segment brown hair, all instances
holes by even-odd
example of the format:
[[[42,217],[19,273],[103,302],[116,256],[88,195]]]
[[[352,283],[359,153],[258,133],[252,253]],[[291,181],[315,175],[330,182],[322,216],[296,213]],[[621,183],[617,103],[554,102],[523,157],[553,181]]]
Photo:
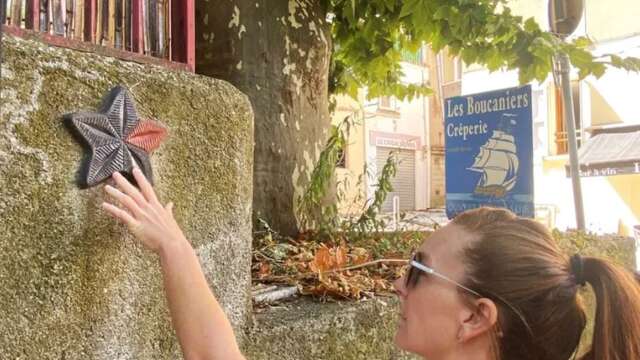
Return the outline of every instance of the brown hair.
[[[597,306],[591,350],[582,358],[592,360],[631,360],[640,359],[640,286],[631,273],[604,260],[592,257],[576,257],[580,274],[576,274],[568,256],[562,253],[546,227],[534,220],[518,217],[506,209],[480,208],[461,213],[452,221],[476,237],[464,251],[466,274],[464,284],[493,300],[499,308],[498,326],[502,334],[497,340],[498,357],[507,360],[568,360],[577,350],[580,338],[586,323],[586,316],[578,290],[581,282],[589,283],[594,290]]]

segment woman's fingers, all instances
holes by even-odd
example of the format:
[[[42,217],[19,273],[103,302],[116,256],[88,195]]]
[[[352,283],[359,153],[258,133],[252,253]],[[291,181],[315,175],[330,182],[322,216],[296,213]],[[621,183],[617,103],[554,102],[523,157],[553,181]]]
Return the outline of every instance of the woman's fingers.
[[[142,172],[139,168],[133,168],[133,175],[137,182],[143,195],[147,201],[154,203],[158,203],[157,197],[153,188]]]
[[[115,218],[119,220],[126,225],[131,229],[135,228],[138,224],[137,220],[130,215],[130,214],[114,205],[106,202],[102,202],[102,208]]]
[[[115,181],[118,189],[125,194],[129,196],[134,200],[141,206],[146,202],[146,200],[140,190],[130,181],[125,176],[117,172],[113,174],[113,176]]]
[[[105,187],[105,191],[128,209],[136,218],[140,218],[142,215],[142,211],[140,207],[136,201],[135,201],[129,196],[123,193],[117,189],[111,186],[107,185]]]
[[[121,191],[135,200],[136,203],[142,206],[146,201],[144,197],[137,188],[130,183],[124,176],[117,172],[113,173],[113,179],[115,180],[116,184]]]

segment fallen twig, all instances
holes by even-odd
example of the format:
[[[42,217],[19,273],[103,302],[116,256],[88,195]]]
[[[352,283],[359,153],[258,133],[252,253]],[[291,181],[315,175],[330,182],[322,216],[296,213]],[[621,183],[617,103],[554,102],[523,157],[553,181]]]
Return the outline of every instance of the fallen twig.
[[[406,264],[408,260],[404,259],[379,259],[360,264],[354,265],[347,267],[319,272],[322,274],[327,274],[334,273],[362,268],[367,266],[376,264],[381,263],[397,263]],[[291,275],[271,276],[265,277],[258,279],[261,281],[276,281],[288,279],[295,279],[299,280],[315,276],[319,274],[318,272],[308,272],[306,273],[302,273],[295,276]]]

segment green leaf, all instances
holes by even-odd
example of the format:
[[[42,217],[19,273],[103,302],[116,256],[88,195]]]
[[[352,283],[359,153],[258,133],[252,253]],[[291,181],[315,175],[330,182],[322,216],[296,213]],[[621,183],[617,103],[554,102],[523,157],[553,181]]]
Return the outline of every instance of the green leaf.
[[[448,19],[450,16],[450,7],[448,6],[440,6],[437,11],[433,14],[433,18],[437,20],[444,19]]]
[[[593,74],[596,78],[600,78],[605,73],[606,69],[605,65],[601,63],[594,63],[592,69]]]
[[[593,56],[588,51],[581,49],[574,48],[569,52],[569,56],[572,63],[576,66],[581,68],[587,66],[593,62]]]
[[[581,48],[586,48],[592,45],[593,44],[591,40],[589,38],[585,37],[580,37],[576,39],[573,42],[575,46]]]
[[[461,56],[464,62],[469,65],[474,63],[476,60],[478,56],[477,51],[475,48],[472,47],[462,48]]]
[[[581,68],[579,71],[579,79],[582,80],[588,76],[589,74],[590,76],[590,72],[588,68]]]
[[[394,11],[397,3],[396,0],[386,0],[385,3],[386,6],[389,11],[392,12]]]
[[[537,23],[533,17],[531,17],[527,19],[524,24],[524,30],[529,33],[540,31],[540,29]]]
[[[535,74],[535,78],[539,81],[542,82],[547,78],[550,71],[549,67],[544,66],[543,64],[538,64],[540,65],[535,66],[534,70]]]
[[[624,68],[624,64],[625,66],[623,59],[619,56],[612,54],[610,54],[611,62],[613,66],[621,68]]]
[[[378,0],[356,1],[334,0],[328,9],[337,16],[332,24],[333,44],[331,79],[330,86],[332,91],[346,93],[355,98],[359,88],[368,87],[367,97],[393,95],[401,99],[410,98],[427,92],[426,88],[401,84],[401,51],[414,50],[414,46],[426,42],[436,53],[447,47],[448,55],[459,56],[468,64],[478,63],[493,71],[502,68],[519,70],[519,79],[522,83],[546,78],[551,70],[551,57],[558,52],[566,53],[582,76],[601,76],[609,66],[632,71],[640,71],[640,59],[624,58],[614,55],[597,63],[590,52],[591,40],[585,37],[576,39],[571,43],[564,43],[548,32],[543,32],[533,18],[524,19],[513,14],[508,7],[508,2],[504,0]]]
[[[403,4],[399,17],[401,18],[405,17],[414,13],[416,9],[420,4],[420,0],[406,0]]]

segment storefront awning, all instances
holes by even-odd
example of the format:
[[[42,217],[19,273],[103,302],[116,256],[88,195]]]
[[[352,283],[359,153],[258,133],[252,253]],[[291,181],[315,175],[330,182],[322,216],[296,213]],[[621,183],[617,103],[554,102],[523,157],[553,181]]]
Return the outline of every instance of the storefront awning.
[[[610,129],[597,129],[592,132],[592,137],[587,140],[580,148],[578,152],[580,167],[580,176],[584,177],[595,176],[608,176],[628,174],[640,174],[640,127],[636,126],[630,126]],[[570,169],[568,163],[566,169],[567,177],[570,177]]]

